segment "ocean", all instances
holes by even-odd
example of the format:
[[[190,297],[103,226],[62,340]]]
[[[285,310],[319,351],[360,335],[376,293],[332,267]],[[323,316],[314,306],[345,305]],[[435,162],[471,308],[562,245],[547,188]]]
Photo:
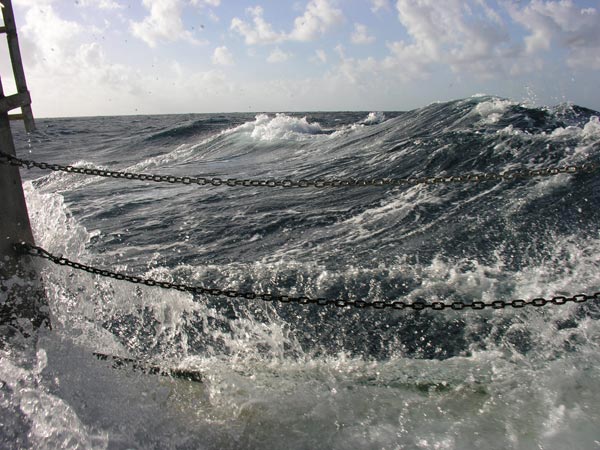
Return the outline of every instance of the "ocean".
[[[115,280],[40,260],[53,329],[41,331],[34,351],[9,346],[0,350],[0,448],[11,449],[584,449],[600,448],[600,301],[538,307],[433,310],[357,308],[298,304],[182,292]],[[21,171],[36,243],[50,252],[81,263],[136,276],[215,289],[370,302],[488,302],[600,292],[600,178],[596,172],[481,182],[368,186],[286,187],[177,184],[98,177],[36,169]],[[478,96],[401,112],[255,113],[37,119],[37,132],[27,135],[19,125],[13,126],[18,157],[44,162],[140,173],[245,180],[333,180],[455,176],[600,163],[600,113],[574,105],[535,107],[496,97]],[[201,382],[151,374],[94,357],[94,352],[128,358],[154,366],[199,372]]]

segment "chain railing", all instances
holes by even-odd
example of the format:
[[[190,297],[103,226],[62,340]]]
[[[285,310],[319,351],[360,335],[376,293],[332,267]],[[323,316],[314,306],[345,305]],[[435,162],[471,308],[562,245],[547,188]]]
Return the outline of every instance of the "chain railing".
[[[171,183],[220,186],[307,188],[378,186],[426,185],[502,181],[532,178],[564,174],[593,173],[599,169],[599,165],[594,163],[532,169],[521,169],[502,172],[470,173],[452,176],[364,179],[300,180],[234,179],[148,174],[80,167],[68,165],[53,164],[22,159],[0,151],[0,163],[16,166],[110,178]],[[400,300],[388,301],[379,300],[371,301],[348,299],[313,298],[306,296],[294,296],[268,292],[258,293],[173,283],[124,274],[75,262],[61,256],[57,256],[40,247],[25,243],[21,243],[16,246],[23,253],[46,259],[54,263],[101,276],[148,286],[154,286],[202,295],[221,296],[251,300],[308,305],[381,309],[443,310],[484,309],[522,308],[528,306],[541,307],[549,304],[562,305],[569,303],[583,303],[589,300],[600,300],[600,292],[592,294],[579,294],[571,296],[554,296],[548,299],[541,297],[531,299],[495,300],[490,302],[476,301],[469,302],[455,301],[448,303],[442,301],[420,302],[408,302]]]
[[[470,183],[508,181],[565,174],[592,173],[598,170],[600,166],[594,163],[586,163],[579,165],[558,166],[533,169],[520,169],[497,172],[469,173],[449,176],[433,176],[394,178],[352,179],[303,179],[299,180],[289,179],[245,179],[210,177],[178,176],[154,174],[149,174],[81,167],[41,162],[19,158],[0,151],[0,164],[7,164],[32,169],[32,168],[101,177],[120,179],[159,182],[164,183],[205,186],[254,187],[310,188],[361,187],[384,186],[401,186]]]
[[[496,309],[513,308],[522,308],[528,306],[541,307],[547,305],[563,305],[569,303],[583,303],[589,300],[600,300],[600,292],[592,294],[579,294],[571,296],[554,296],[548,299],[541,297],[528,300],[519,299],[509,300],[495,300],[490,302],[476,301],[471,302],[455,301],[447,303],[441,301],[425,302],[407,302],[399,300],[389,301],[372,301],[345,299],[312,298],[307,296],[293,296],[270,292],[262,293],[215,288],[207,288],[202,286],[174,283],[129,275],[95,267],[72,261],[62,256],[57,256],[40,247],[25,243],[21,243],[16,246],[18,251],[25,254],[46,259],[56,264],[66,266],[100,276],[148,286],[153,286],[201,295],[220,296],[250,300],[260,300],[268,302],[293,303],[304,305],[330,306],[343,308],[350,307],[361,309],[379,309],[412,310],[419,311],[428,309],[433,310],[462,310],[467,309],[480,310],[488,308]]]

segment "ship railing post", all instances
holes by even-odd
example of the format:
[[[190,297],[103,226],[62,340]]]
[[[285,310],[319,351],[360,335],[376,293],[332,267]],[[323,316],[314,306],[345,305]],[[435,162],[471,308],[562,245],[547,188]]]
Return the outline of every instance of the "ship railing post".
[[[44,326],[49,327],[50,323],[48,305],[39,269],[30,256],[20,255],[14,245],[23,242],[34,244],[34,240],[27,209],[21,178],[18,168],[12,165],[0,164],[0,344],[0,348],[15,334],[26,337],[36,335],[39,328]],[[16,156],[15,146],[11,129],[9,111],[20,107],[22,111],[20,117],[24,120],[27,131],[33,131],[35,126],[31,109],[31,99],[26,85],[12,8],[11,0],[1,0],[4,25],[0,31],[6,33],[16,86],[18,93],[5,97],[0,78],[0,149],[5,153]]]

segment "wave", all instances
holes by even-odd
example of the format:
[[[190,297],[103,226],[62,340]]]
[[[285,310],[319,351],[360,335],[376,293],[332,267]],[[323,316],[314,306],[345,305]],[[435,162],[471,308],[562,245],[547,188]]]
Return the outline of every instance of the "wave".
[[[370,112],[368,116],[360,122],[363,124],[368,125],[370,125],[384,122],[386,119],[385,113],[381,112]]]
[[[186,141],[190,139],[215,133],[223,129],[223,127],[229,127],[236,122],[243,122],[248,115],[240,114],[238,115],[211,115],[207,117],[193,117],[186,120],[180,119],[179,123],[164,130],[153,132],[145,138],[145,141],[152,143],[156,141],[161,142],[177,142]]]
[[[286,115],[287,114],[279,113],[272,117],[266,114],[261,114],[256,116],[255,120],[226,131],[223,133],[241,133],[249,136],[254,139],[266,141],[281,140],[298,140],[307,138],[307,137],[324,133],[324,131],[318,122],[309,123],[306,117],[299,118]]]

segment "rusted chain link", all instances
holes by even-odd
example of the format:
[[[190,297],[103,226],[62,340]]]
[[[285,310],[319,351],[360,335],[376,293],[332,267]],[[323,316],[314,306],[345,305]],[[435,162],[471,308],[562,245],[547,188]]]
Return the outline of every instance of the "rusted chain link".
[[[188,176],[181,177],[170,175],[148,174],[80,167],[40,162],[18,158],[0,151],[0,164],[6,164],[23,167],[29,169],[34,168],[110,178],[171,183],[206,186],[206,185],[219,186],[306,188],[353,187],[378,186],[407,186],[423,184],[427,185],[503,181],[550,176],[562,174],[591,173],[599,170],[599,165],[594,163],[534,169],[520,169],[501,172],[472,173],[450,176],[434,176],[395,178],[354,179],[321,179],[311,180],[303,179],[299,180],[285,179],[281,180],[269,179],[248,179],[196,177]]]
[[[378,301],[369,302],[362,300],[315,298],[304,296],[292,296],[273,293],[258,293],[180,284],[133,276],[98,268],[75,262],[61,256],[54,255],[40,247],[25,243],[21,243],[16,246],[18,251],[29,255],[43,258],[51,261],[56,264],[66,266],[104,277],[150,286],[156,286],[166,289],[172,289],[195,294],[254,300],[256,299],[269,302],[290,303],[296,303],[302,305],[310,305],[325,306],[383,309],[389,308],[399,310],[407,309],[418,310],[442,310],[446,309],[459,310],[468,309],[481,310],[486,308],[503,309],[508,307],[521,308],[528,306],[540,307],[551,304],[556,305],[563,305],[567,303],[583,303],[589,300],[600,300],[600,292],[593,294],[579,294],[571,296],[555,296],[549,299],[540,297],[529,300],[518,299],[512,300],[497,300],[489,302],[477,301],[469,302],[455,301],[447,304],[441,301],[428,302]]]

